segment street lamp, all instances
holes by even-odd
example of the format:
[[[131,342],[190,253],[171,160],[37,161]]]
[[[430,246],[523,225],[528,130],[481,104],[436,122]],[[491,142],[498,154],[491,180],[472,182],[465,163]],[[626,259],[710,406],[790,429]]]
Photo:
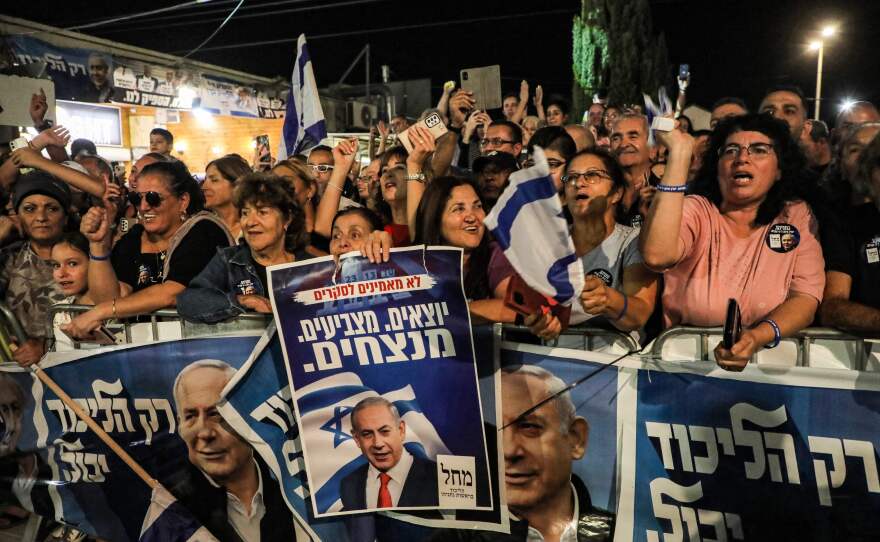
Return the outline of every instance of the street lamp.
[[[815,102],[814,119],[819,120],[821,103],[821,93],[822,71],[824,52],[824,40],[816,40],[809,43],[809,49],[813,51],[818,51],[818,55]],[[835,35],[837,30],[835,26],[827,25],[821,29],[820,34],[823,38],[829,38]]]

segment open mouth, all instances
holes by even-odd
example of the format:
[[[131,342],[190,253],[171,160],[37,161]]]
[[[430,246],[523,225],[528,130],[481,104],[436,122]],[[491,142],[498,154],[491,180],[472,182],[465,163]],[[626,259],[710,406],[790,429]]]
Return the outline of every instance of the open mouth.
[[[753,176],[751,173],[744,171],[734,172],[733,178],[735,184],[740,185],[744,185],[749,183],[753,180]]]
[[[157,216],[156,214],[152,213],[145,213],[141,215],[141,219],[146,222],[148,222],[154,220]]]
[[[579,193],[575,195],[575,200],[580,201],[585,201],[589,199],[590,198],[589,194],[583,193]]]

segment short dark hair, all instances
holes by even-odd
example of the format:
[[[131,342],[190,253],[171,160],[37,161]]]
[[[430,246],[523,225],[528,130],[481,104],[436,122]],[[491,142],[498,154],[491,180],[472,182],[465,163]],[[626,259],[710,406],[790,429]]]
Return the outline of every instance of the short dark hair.
[[[506,93],[505,93],[502,98],[502,104],[506,99],[511,98],[513,98],[517,100],[518,103],[520,101],[519,94],[518,92],[510,91]]]
[[[745,101],[737,97],[727,96],[719,99],[712,105],[711,110],[714,110],[724,105],[735,105],[740,107],[748,113],[749,109],[746,104]]]
[[[550,106],[555,105],[559,108],[564,115],[568,115],[570,112],[570,103],[564,98],[560,96],[553,96],[546,102],[546,107],[548,110]]]
[[[150,135],[158,135],[165,139],[169,145],[173,145],[173,134],[166,129],[157,127],[151,130]]]
[[[788,92],[797,95],[806,114],[807,109],[805,96],[802,90],[799,86],[791,84],[775,84],[768,87],[763,96],[761,102],[769,95],[776,92]]]
[[[559,126],[546,126],[535,131],[528,143],[528,151],[530,155],[536,146],[540,147],[545,150],[552,150],[559,153],[567,162],[576,154],[577,150],[575,142],[563,127]]]
[[[89,242],[83,234],[77,230],[72,231],[66,231],[61,236],[53,245],[64,244],[68,244],[77,250],[81,252],[87,257],[89,257]]]
[[[386,167],[387,164],[392,157],[396,157],[401,162],[405,162],[408,157],[408,151],[401,145],[397,145],[389,148],[380,156],[380,170]]]
[[[806,159],[798,144],[790,135],[790,130],[787,122],[775,118],[768,114],[748,114],[748,115],[729,117],[720,121],[712,133],[709,146],[705,153],[705,159],[692,185],[691,193],[705,197],[720,209],[722,200],[718,177],[718,154],[731,134],[743,131],[751,131],[763,133],[772,141],[781,174],[780,179],[773,184],[758,209],[754,225],[769,225],[783,210],[788,203],[799,200],[799,185],[807,178]]]
[[[215,167],[223,178],[231,183],[235,184],[236,180],[252,171],[251,167],[244,158],[237,154],[228,154],[220,158],[213,160],[206,165],[206,171],[211,166]]]
[[[821,140],[829,140],[830,136],[828,128],[826,124],[820,120],[814,119],[810,121],[811,127],[809,134],[810,138],[813,142],[818,142]]]
[[[317,145],[310,150],[309,153],[310,154],[314,152],[327,152],[331,154],[332,156],[332,150],[333,150],[330,146],[324,145]]]
[[[239,179],[233,194],[233,203],[240,212],[247,204],[260,205],[277,208],[284,218],[290,220],[285,241],[287,249],[293,251],[303,248],[307,242],[308,234],[305,230],[305,214],[296,202],[296,192],[293,184],[282,177],[271,173],[261,172],[250,172]]]
[[[522,131],[521,127],[517,124],[512,122],[505,119],[506,120],[497,120],[491,122],[490,126],[503,126],[507,128],[511,135],[511,139],[516,143],[522,144]]]
[[[360,215],[363,219],[367,221],[371,228],[371,231],[382,230],[384,226],[381,218],[377,213],[366,207],[350,206],[336,212],[331,224],[331,232],[336,223],[339,218],[349,215]]]
[[[177,160],[152,163],[144,167],[139,173],[139,180],[146,175],[159,175],[165,180],[169,189],[175,196],[180,197],[185,193],[189,194],[190,200],[186,212],[190,216],[204,209],[205,199],[200,187],[183,162]]]
[[[573,161],[579,157],[584,156],[594,156],[600,160],[610,175],[613,185],[613,189],[627,190],[627,184],[623,170],[614,156],[608,151],[599,147],[592,147],[582,150],[571,157],[565,169],[567,175]]]

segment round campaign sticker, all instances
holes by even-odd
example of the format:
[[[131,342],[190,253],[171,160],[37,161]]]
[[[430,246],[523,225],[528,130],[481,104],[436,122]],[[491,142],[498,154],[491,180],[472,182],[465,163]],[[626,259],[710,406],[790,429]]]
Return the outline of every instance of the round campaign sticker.
[[[597,277],[601,280],[608,286],[612,286],[613,278],[610,272],[606,270],[601,268],[591,270],[586,275],[592,275]]]
[[[877,264],[880,260],[880,237],[875,237],[874,239],[866,243],[864,247],[866,259],[868,264]]]
[[[631,219],[631,227],[636,228],[640,228],[642,225],[644,220],[641,214],[635,214]]]
[[[792,251],[798,246],[800,239],[799,231],[792,225],[785,223],[779,223],[771,226],[767,235],[766,242],[769,248],[774,251],[780,253],[786,253]]]

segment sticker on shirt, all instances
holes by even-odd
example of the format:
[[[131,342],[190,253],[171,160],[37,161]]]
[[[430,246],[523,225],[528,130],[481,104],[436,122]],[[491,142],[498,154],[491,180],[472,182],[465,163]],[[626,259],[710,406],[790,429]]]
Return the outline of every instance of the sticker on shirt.
[[[238,283],[237,287],[241,295],[256,295],[256,290],[253,281],[249,279],[244,279]]]
[[[779,223],[771,226],[766,238],[766,242],[769,248],[774,251],[780,253],[786,253],[792,251],[799,245],[800,237],[799,232],[795,226],[785,223]]]
[[[609,287],[613,285],[613,277],[611,273],[607,270],[601,268],[597,268],[589,271],[587,274],[588,275],[596,276],[605,283],[605,285]]]
[[[138,269],[137,284],[139,285],[150,284],[155,282],[152,276],[152,269],[144,264],[140,264]]]
[[[635,214],[631,219],[631,227],[636,228],[641,228],[643,221],[644,220],[642,215],[640,214]]]
[[[875,264],[880,262],[880,237],[875,237],[873,240],[868,242],[864,245],[866,258],[868,264]]]

